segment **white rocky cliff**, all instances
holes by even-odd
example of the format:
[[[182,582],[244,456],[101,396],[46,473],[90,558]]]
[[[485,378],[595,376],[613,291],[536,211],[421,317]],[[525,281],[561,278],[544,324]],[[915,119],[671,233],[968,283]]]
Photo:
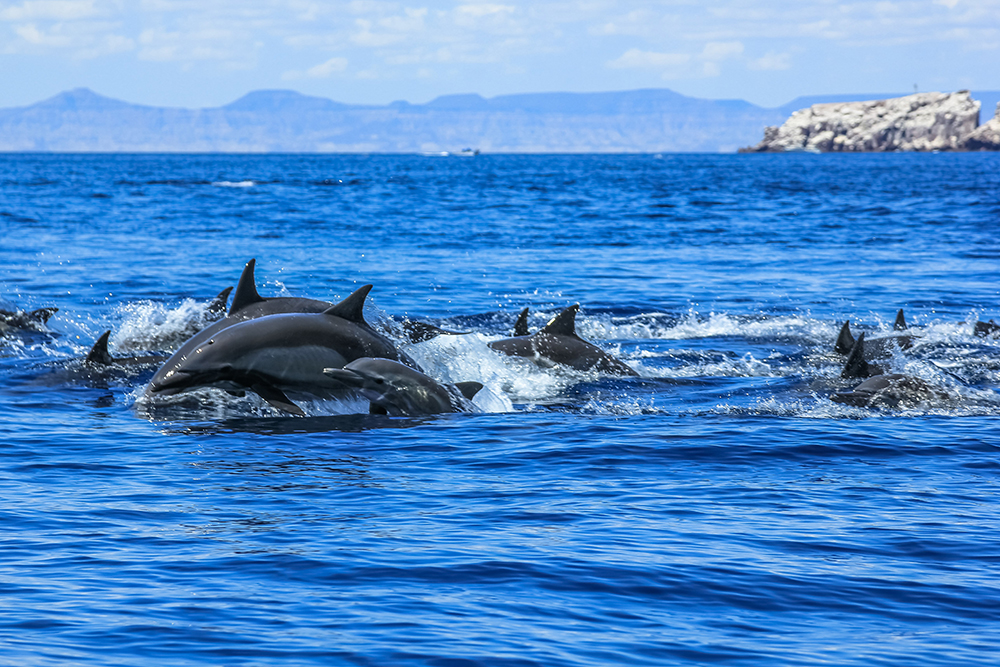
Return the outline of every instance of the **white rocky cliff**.
[[[970,151],[987,150],[995,151],[1000,150],[1000,104],[998,102],[994,117],[991,120],[977,128],[965,138],[964,145],[965,149]]]
[[[966,150],[965,140],[978,127],[980,103],[972,99],[968,90],[954,93],[922,93],[891,99],[860,102],[819,104],[797,111],[780,127],[766,127],[763,141],[743,152],[777,152],[798,151],[821,152],[868,152]]]

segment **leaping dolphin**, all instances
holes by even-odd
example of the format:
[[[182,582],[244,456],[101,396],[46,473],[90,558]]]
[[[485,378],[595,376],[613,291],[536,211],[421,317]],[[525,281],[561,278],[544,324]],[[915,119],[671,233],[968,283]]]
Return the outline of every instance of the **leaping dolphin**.
[[[466,382],[443,385],[426,375],[398,362],[383,358],[363,358],[352,361],[341,368],[324,368],[323,373],[333,379],[357,390],[370,401],[370,414],[379,414],[395,416],[410,416],[456,412],[468,412],[474,409],[469,402],[484,386],[477,382]]]
[[[247,390],[253,391],[274,407],[293,414],[304,415],[303,410],[289,399],[285,392],[322,397],[340,397],[344,395],[343,385],[323,374],[323,368],[337,368],[361,357],[380,357],[392,359],[416,367],[416,363],[368,325],[363,316],[364,300],[372,286],[365,285],[339,304],[321,313],[292,313],[269,315],[239,322],[215,332],[206,341],[203,337],[181,358],[176,353],[154,377],[146,390],[149,395],[171,395],[199,387],[216,387],[237,394]]]
[[[260,296],[257,290],[254,277],[255,259],[250,259],[245,266],[233,295],[232,303],[228,315],[191,336],[167,361],[154,375],[152,383],[159,383],[172,371],[176,369],[193,351],[210,339],[218,332],[241,322],[269,315],[285,313],[320,313],[331,308],[334,304],[324,301],[304,298],[286,297],[265,298]],[[342,306],[346,302],[357,295],[357,291],[338,305]],[[217,301],[222,297],[221,293],[212,304],[217,306]]]
[[[543,329],[529,336],[521,336],[490,342],[489,347],[506,355],[523,357],[548,366],[556,363],[566,365],[581,371],[593,371],[623,376],[639,376],[635,370],[601,349],[579,337],[575,330],[575,318],[580,306],[576,304],[567,308],[550,320]]]

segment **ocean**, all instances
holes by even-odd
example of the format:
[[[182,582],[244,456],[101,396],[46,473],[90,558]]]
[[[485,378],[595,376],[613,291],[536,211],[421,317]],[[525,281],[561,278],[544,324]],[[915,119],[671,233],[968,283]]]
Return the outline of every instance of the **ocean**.
[[[741,665],[997,665],[1000,657],[1000,339],[973,335],[976,322],[1000,317],[1000,154],[763,155],[0,155],[0,308],[12,312],[58,307],[48,320],[0,329],[0,665],[432,665],[436,666]],[[337,301],[372,283],[364,317],[389,336],[405,318],[464,333],[398,345],[438,381],[484,383],[471,412],[403,417],[368,415],[366,401],[319,399],[301,404],[307,416],[289,416],[250,393],[240,398],[213,388],[152,400],[143,392],[157,365],[92,372],[81,361],[106,329],[112,355],[169,354],[210,320],[205,307],[255,258],[259,293]],[[635,369],[637,377],[622,377],[502,356],[486,344],[511,335],[516,315],[528,306],[531,332],[578,303],[577,333]],[[891,404],[857,407],[830,400],[861,382],[840,377],[846,359],[833,348],[843,321],[868,339],[889,336],[902,307],[913,345],[893,345],[880,365],[934,389]]]

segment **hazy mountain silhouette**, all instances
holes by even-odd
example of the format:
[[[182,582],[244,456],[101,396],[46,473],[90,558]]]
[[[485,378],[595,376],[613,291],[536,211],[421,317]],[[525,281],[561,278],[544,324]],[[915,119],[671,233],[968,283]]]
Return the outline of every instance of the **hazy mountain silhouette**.
[[[475,148],[489,152],[726,152],[759,142],[765,126],[781,124],[793,110],[818,102],[885,98],[895,95],[803,97],[771,110],[740,100],[710,100],[688,97],[664,88],[600,93],[544,93],[505,95],[487,99],[475,94],[443,96],[425,104],[352,105],[286,90],[256,90],[223,107],[196,109],[138,105],[105,97],[81,87],[28,106],[0,109],[0,151],[107,152],[432,152]],[[983,102],[982,122],[991,117],[1000,92],[972,94]]]

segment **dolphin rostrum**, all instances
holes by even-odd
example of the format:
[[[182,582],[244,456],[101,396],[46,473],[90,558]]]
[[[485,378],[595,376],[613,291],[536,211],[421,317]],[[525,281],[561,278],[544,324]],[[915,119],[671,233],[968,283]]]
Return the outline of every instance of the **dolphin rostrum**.
[[[207,340],[203,337],[179,359],[180,350],[156,373],[147,389],[149,395],[171,395],[199,387],[217,387],[237,394],[246,390],[253,391],[276,408],[298,415],[305,413],[287,397],[285,392],[323,397],[339,397],[344,395],[343,386],[322,373],[323,368],[340,367],[360,357],[386,357],[416,367],[415,362],[367,324],[363,316],[364,300],[372,286],[365,285],[339,304],[319,313],[290,313],[270,315],[239,322],[213,333]]]
[[[323,374],[359,392],[370,401],[370,413],[397,416],[413,416],[417,415],[473,411],[473,406],[469,402],[484,385],[477,382],[466,382],[443,385],[426,375],[398,362],[383,358],[361,358],[350,362],[341,368],[324,368]]]
[[[529,336],[521,336],[490,342],[489,347],[506,355],[524,357],[547,366],[557,363],[569,366],[577,370],[586,371],[592,370],[615,375],[628,376],[639,376],[635,370],[601,349],[579,337],[575,330],[575,318],[580,306],[576,304],[567,308],[550,320],[543,329]]]

